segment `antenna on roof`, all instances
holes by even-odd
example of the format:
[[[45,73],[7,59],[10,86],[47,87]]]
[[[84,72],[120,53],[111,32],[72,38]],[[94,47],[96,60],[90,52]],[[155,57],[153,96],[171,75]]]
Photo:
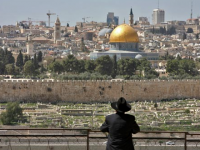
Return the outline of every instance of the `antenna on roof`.
[[[193,17],[193,0],[191,3],[191,20]]]

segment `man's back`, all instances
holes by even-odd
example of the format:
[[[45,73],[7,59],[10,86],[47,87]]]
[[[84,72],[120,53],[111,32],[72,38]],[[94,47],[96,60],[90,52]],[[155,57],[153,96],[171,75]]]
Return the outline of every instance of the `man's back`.
[[[140,131],[140,129],[136,122],[135,123],[135,118],[134,116],[122,113],[118,113],[114,114],[107,116],[105,121],[102,125],[100,129],[103,132],[109,132],[109,134],[107,146],[107,150],[134,150],[132,140],[132,134],[136,133]]]

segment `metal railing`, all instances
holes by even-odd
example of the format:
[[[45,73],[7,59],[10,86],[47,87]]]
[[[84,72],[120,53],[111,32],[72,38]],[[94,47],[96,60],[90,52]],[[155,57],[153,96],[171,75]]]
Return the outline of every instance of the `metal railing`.
[[[76,147],[83,147],[87,150],[92,150],[92,147],[98,147],[102,146],[102,149],[105,149],[107,138],[107,134],[102,132],[89,129],[57,129],[51,129],[0,129],[0,146],[7,146],[7,149],[12,149],[12,147],[18,145],[25,146],[31,149],[31,146],[37,145],[38,146],[47,146],[49,150],[50,150],[52,146],[58,145],[67,147],[64,149],[76,149]],[[140,133],[133,135],[133,140],[136,147],[154,146],[158,147],[159,146],[173,146],[180,147],[180,149],[188,150],[190,146],[191,147],[198,147],[200,150],[200,133],[182,132],[171,132],[149,131],[141,131]],[[171,143],[168,142],[171,141]]]

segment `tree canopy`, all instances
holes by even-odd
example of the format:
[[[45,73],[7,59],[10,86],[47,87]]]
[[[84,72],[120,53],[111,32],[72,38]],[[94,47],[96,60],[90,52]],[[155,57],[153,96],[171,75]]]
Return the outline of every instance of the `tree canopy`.
[[[24,66],[24,74],[26,75],[33,76],[37,73],[35,71],[35,66],[33,62],[31,61],[33,60],[30,60],[26,62]]]
[[[42,62],[42,52],[40,50],[38,53],[37,60],[38,62]]]
[[[17,57],[16,66],[20,67],[21,69],[23,67],[24,63],[23,58],[23,54],[21,53],[21,49],[20,52],[18,56]]]
[[[79,67],[78,69],[79,63],[80,62],[76,59],[77,58],[73,56],[75,55],[68,55],[68,57],[64,60],[63,61],[63,66],[65,71],[67,72],[78,73],[79,71]]]
[[[8,103],[6,109],[6,111],[4,112],[2,112],[1,117],[0,116],[1,122],[5,125],[9,125],[17,123],[23,115],[22,110],[22,109],[19,104],[18,102],[11,102],[13,103]]]
[[[112,71],[112,66],[113,66],[111,58],[107,55],[105,56],[104,56],[97,58],[95,62],[96,66],[95,71],[96,71],[103,75],[111,75]]]
[[[54,62],[53,62],[49,65],[48,69],[53,72],[60,74],[63,70],[63,66],[60,62],[56,61]]]
[[[167,69],[166,67],[167,72],[175,75],[180,75],[187,74],[192,75],[192,76],[197,74],[196,66],[193,60],[187,59],[175,59],[173,60],[168,60],[167,65]]]

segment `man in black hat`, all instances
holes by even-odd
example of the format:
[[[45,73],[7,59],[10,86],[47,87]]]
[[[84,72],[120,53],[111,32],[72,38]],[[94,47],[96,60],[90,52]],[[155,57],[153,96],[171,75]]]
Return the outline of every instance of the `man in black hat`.
[[[132,140],[132,134],[135,134],[141,130],[135,120],[135,117],[132,115],[126,114],[124,113],[130,110],[131,110],[131,105],[127,103],[125,99],[122,96],[117,102],[111,103],[111,107],[117,111],[115,112],[117,113],[106,116],[105,122],[104,122],[100,128],[101,131],[104,132],[109,132],[108,140],[106,148],[106,150],[134,150],[134,148]]]

